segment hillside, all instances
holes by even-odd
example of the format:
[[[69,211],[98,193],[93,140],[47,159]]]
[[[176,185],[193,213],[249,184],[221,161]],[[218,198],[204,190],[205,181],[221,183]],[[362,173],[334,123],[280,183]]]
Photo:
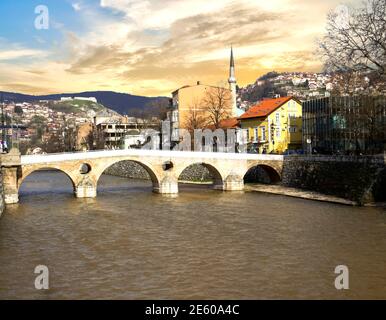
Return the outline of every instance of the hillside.
[[[54,101],[50,102],[47,103],[47,107],[55,111],[60,112],[66,113],[85,114],[93,111],[94,112],[96,113],[108,110],[106,107],[99,103],[95,103],[90,101],[78,100],[74,100],[70,101],[62,101],[58,102]]]
[[[332,87],[333,81],[331,74],[322,73],[300,72],[288,72],[280,73],[273,71],[258,78],[255,83],[249,85],[239,90],[239,99],[244,102],[254,103],[263,99],[278,96],[294,96],[301,100],[305,100],[315,98],[321,98],[327,96]]]
[[[0,92],[0,94],[3,94],[4,99],[15,102],[30,102],[42,100],[59,100],[63,97],[95,97],[100,104],[123,115],[127,114],[132,115],[138,112],[138,110],[145,110],[148,106],[157,101],[165,101],[168,99],[164,97],[146,97],[108,91],[93,91],[77,93],[56,94],[50,95],[42,95],[38,96],[7,92]]]

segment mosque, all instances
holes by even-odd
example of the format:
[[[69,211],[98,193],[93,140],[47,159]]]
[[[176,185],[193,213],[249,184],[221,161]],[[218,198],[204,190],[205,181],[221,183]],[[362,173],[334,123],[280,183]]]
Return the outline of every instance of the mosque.
[[[215,99],[219,100],[218,104],[223,104],[221,108],[225,110],[223,119],[221,120],[236,118],[245,112],[237,106],[237,83],[235,69],[235,61],[233,51],[231,47],[228,86],[227,88],[204,84],[199,81],[194,85],[183,86],[172,93],[172,97],[173,111],[171,112],[169,117],[172,123],[174,141],[178,141],[178,128],[192,129],[192,117],[194,117],[197,127],[213,126],[213,123],[210,123],[211,116],[207,101],[209,96],[211,100]]]

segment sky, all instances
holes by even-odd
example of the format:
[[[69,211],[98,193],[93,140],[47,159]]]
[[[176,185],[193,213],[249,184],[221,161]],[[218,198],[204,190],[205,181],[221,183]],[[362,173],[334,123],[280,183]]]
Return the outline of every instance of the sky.
[[[227,81],[229,66],[230,48],[233,44],[236,63],[236,76],[240,87],[255,82],[256,78],[269,71],[321,71],[322,65],[315,53],[317,41],[324,33],[327,13],[343,3],[337,0],[134,0],[0,0],[0,90],[33,94],[42,94],[105,90],[150,96],[170,96],[171,92],[184,85],[194,84],[198,81],[207,84],[218,85]],[[42,11],[34,12],[39,5],[44,5],[48,11],[48,29],[36,28],[36,22],[42,22]],[[344,2],[355,6],[361,0],[348,0]]]

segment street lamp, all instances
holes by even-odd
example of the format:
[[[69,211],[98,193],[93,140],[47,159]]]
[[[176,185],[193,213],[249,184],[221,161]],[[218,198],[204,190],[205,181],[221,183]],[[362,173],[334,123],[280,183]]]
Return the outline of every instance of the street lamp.
[[[312,154],[312,141],[309,137],[306,142],[307,142],[308,148],[309,155],[310,154]]]

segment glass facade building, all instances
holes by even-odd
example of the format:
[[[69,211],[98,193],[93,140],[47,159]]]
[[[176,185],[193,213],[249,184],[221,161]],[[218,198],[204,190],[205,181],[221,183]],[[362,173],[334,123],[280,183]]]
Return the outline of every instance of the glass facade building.
[[[341,97],[333,96],[325,98],[307,101],[302,104],[303,108],[303,148],[307,153],[326,154],[358,155],[363,154],[378,154],[385,151],[386,141],[386,96],[365,96]]]

